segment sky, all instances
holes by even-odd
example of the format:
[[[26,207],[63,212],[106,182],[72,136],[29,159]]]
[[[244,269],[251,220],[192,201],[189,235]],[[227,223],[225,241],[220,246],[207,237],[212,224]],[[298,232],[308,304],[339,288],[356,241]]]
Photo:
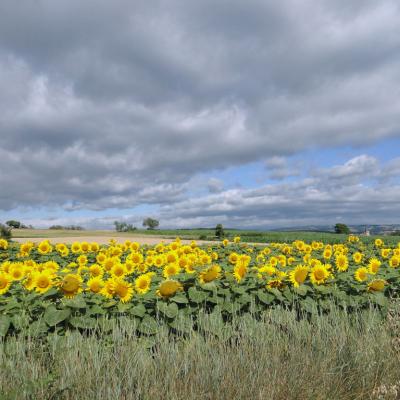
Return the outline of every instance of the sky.
[[[95,0],[1,0],[0,5],[0,222],[15,218],[36,227],[77,224],[89,228],[111,229],[115,220],[124,221],[140,227],[144,217],[158,218],[161,228],[214,227],[218,222],[227,227],[265,229],[294,226],[336,224],[400,224],[400,3],[396,0],[279,0],[202,0],[170,1]]]

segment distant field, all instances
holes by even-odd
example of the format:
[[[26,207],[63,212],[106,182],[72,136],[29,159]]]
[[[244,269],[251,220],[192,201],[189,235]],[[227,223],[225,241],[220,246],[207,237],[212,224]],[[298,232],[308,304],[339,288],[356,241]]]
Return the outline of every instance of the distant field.
[[[174,238],[179,237],[183,239],[204,240],[216,240],[214,229],[186,229],[164,230],[154,230],[152,231],[139,229],[132,232],[118,232],[110,230],[60,230],[38,229],[19,229],[13,231],[13,237],[18,238],[38,238],[85,237],[105,237],[109,238],[118,237],[134,238],[135,237],[152,236],[168,238]],[[242,242],[258,243],[275,242],[291,242],[295,240],[303,240],[307,242],[316,241],[322,241],[332,243],[344,242],[348,236],[346,235],[324,232],[306,232],[298,231],[290,232],[268,231],[236,230],[232,229],[225,229],[226,238],[231,239],[236,236],[240,236]],[[385,236],[384,238],[387,243],[396,243],[400,241],[400,236]],[[361,236],[362,240],[367,243],[372,241],[381,236]]]

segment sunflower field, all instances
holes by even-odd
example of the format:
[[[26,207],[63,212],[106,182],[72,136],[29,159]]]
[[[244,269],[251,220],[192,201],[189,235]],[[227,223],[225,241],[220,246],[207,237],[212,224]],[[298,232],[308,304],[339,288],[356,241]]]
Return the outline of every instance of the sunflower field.
[[[50,332],[62,334],[69,329],[90,330],[101,328],[106,330],[109,323],[115,320],[127,318],[134,322],[139,334],[150,336],[156,334],[160,321],[172,330],[184,331],[195,327],[198,318],[205,313],[219,315],[222,323],[235,315],[249,313],[255,318],[267,308],[284,307],[308,314],[328,312],[332,304],[348,309],[374,307],[384,310],[389,298],[399,297],[400,281],[400,244],[388,246],[381,238],[366,246],[357,236],[349,236],[345,243],[331,245],[316,241],[309,243],[297,240],[289,244],[271,243],[264,246],[253,246],[240,242],[240,237],[206,246],[199,246],[194,242],[185,245],[178,239],[168,244],[162,242],[155,246],[140,245],[130,239],[121,244],[112,241],[107,245],[77,241],[71,245],[46,241],[36,244],[29,242],[21,244],[0,240],[0,337],[28,330],[32,336],[46,335]]]

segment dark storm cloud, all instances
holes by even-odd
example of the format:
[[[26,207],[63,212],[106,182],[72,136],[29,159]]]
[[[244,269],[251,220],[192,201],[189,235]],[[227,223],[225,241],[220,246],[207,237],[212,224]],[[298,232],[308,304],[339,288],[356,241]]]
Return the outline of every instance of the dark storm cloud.
[[[389,137],[400,136],[400,37],[398,33],[400,14],[398,1],[307,2],[283,1],[177,1],[135,2],[126,0],[108,1],[83,1],[3,0],[0,4],[0,185],[0,209],[8,210],[20,206],[61,206],[67,209],[87,208],[98,210],[110,207],[123,208],[145,203],[171,205],[184,201],[192,177],[199,173],[260,160],[295,154],[307,148],[346,145],[362,146]],[[295,174],[292,167],[272,168],[271,177],[280,180]],[[223,185],[213,181],[207,187],[216,196],[224,196]],[[288,208],[291,189],[283,186],[278,189],[287,192]]]

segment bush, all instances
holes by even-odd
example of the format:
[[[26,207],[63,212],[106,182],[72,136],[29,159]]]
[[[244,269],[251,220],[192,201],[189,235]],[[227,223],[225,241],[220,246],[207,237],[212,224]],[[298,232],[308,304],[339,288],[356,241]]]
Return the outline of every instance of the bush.
[[[0,238],[6,239],[10,239],[12,237],[12,233],[11,232],[12,228],[8,226],[1,224],[0,225]]]

